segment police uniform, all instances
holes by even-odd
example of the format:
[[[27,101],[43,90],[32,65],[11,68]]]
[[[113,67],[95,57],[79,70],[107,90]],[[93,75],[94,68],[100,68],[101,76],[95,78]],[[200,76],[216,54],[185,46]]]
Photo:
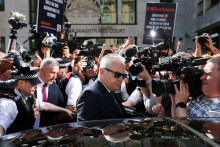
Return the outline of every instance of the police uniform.
[[[1,98],[0,101],[0,125],[6,130],[6,134],[25,130],[30,129],[32,129],[34,124],[35,119],[34,118],[34,114],[32,106],[36,102],[33,96],[25,97],[20,91],[15,88],[14,93],[18,96],[10,98],[9,97]],[[39,68],[31,68],[28,74],[24,75],[19,73],[12,73],[12,79],[19,80],[27,80],[33,84],[37,84],[40,82],[38,78],[38,74]],[[44,107],[38,102],[37,102],[40,107]]]
[[[67,105],[76,105],[76,102],[82,90],[82,83],[80,77],[75,74],[71,72],[72,73],[69,73],[64,77],[56,79],[56,83],[60,88],[61,91],[65,98],[66,104]],[[70,65],[71,59],[67,58],[56,58],[56,60],[60,63],[59,67],[62,68],[68,67]]]

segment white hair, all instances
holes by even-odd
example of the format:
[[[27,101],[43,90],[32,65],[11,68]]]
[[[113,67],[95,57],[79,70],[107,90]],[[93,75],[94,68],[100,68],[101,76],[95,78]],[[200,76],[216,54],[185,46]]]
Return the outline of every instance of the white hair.
[[[45,69],[50,68],[53,64],[55,66],[59,66],[59,62],[53,58],[51,57],[47,57],[49,58],[45,58],[42,62],[40,67],[44,67]]]
[[[100,68],[109,68],[107,67],[111,66],[111,64],[115,61],[121,61],[123,65],[125,61],[125,59],[123,57],[117,54],[113,54],[112,53],[105,55],[102,59],[100,64]]]

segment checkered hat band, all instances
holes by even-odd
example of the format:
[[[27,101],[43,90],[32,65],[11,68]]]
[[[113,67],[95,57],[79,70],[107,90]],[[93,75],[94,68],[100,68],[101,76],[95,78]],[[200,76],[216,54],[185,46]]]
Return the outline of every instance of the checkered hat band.
[[[13,79],[28,80],[34,79],[38,78],[38,74],[31,74],[29,75],[23,75],[25,76],[17,75],[13,75],[12,78]]]
[[[59,64],[60,67],[66,67],[70,65],[70,63],[65,63],[63,64]]]

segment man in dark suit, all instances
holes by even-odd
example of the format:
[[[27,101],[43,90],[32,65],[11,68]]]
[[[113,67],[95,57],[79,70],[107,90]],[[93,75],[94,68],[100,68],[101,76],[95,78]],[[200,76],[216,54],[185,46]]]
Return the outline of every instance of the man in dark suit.
[[[43,102],[47,102],[51,103],[53,107],[50,110],[50,112],[41,112],[40,115],[39,119],[35,122],[35,128],[39,126],[41,127],[44,126],[52,125],[56,124],[56,122],[59,116],[58,115],[56,112],[59,111],[65,112],[70,116],[74,114],[70,111],[64,108],[66,104],[63,96],[62,93],[57,85],[53,83],[57,76],[57,74],[59,70],[59,64],[54,58],[50,57],[44,59],[41,64],[39,76],[39,79],[41,82],[42,83],[38,84],[37,90],[35,94],[36,94],[37,98],[38,99]],[[73,118],[71,117],[70,117],[71,119]]]
[[[106,56],[102,58],[100,66],[98,78],[94,83],[83,90],[77,102],[77,121],[84,121],[93,120],[106,119],[123,118],[127,117],[126,112],[121,103],[113,92],[119,89],[123,80],[126,76],[125,71],[124,58],[116,54],[107,54]]]

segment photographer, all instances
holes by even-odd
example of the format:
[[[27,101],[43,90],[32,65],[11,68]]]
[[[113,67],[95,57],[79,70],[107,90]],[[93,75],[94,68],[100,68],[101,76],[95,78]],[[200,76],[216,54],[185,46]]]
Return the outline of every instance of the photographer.
[[[220,65],[220,56],[216,56],[207,61],[207,65],[206,63],[204,70],[204,73],[200,79],[202,80],[202,88],[203,94],[196,98],[196,100],[191,100],[187,103],[189,96],[188,84],[185,83],[181,81],[180,84],[180,88],[179,90],[175,84],[175,86],[176,96],[175,94],[176,110],[176,115],[179,117],[189,117],[187,116],[194,117],[220,117]]]

